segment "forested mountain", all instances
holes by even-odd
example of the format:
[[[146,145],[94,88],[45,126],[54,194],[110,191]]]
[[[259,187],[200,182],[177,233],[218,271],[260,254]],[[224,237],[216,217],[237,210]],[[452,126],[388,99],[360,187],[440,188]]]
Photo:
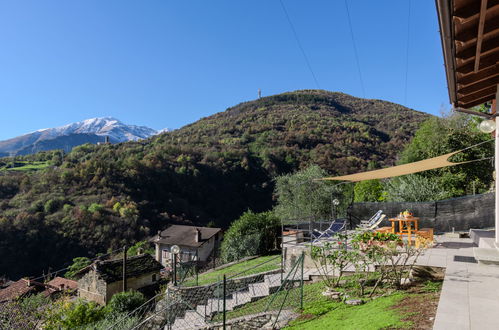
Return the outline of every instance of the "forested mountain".
[[[55,166],[31,173],[11,173],[0,175],[0,275],[5,274],[13,278],[23,275],[38,275],[50,266],[56,268],[66,265],[75,256],[91,255],[142,239],[173,222],[195,223],[201,225],[211,224],[224,227],[246,210],[261,211],[272,208],[273,177],[302,168],[312,163],[316,163],[333,174],[344,174],[366,169],[371,164],[382,166],[393,164],[396,156],[413,135],[419,124],[431,116],[390,102],[355,98],[345,94],[314,90],[304,90],[276,95],[241,104],[177,130],[159,135],[146,140],[110,145],[85,145],[77,147]]]

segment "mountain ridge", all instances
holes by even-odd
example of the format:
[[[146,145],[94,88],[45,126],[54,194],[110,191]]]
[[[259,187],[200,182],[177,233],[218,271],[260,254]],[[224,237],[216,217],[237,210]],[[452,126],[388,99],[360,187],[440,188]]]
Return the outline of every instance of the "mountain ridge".
[[[58,149],[62,149],[68,153],[74,147],[86,143],[90,143],[105,142],[105,136],[109,137],[111,143],[116,143],[130,141],[135,141],[148,138],[159,133],[158,131],[144,126],[130,125],[125,124],[117,119],[112,117],[97,117],[52,128],[41,129],[6,140],[0,141],[0,155],[8,156],[23,155],[43,151]]]

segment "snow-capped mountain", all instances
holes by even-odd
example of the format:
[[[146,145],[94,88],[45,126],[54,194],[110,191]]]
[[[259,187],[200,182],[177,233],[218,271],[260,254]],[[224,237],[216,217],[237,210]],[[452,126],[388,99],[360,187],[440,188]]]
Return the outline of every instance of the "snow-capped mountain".
[[[106,135],[111,143],[115,143],[145,139],[154,135],[158,134],[158,131],[144,126],[128,125],[121,122],[117,119],[110,117],[103,117],[89,119],[74,123],[54,128],[41,129],[18,137],[0,142],[0,156],[27,154],[45,150],[62,149],[69,151],[75,146],[88,143],[104,142]]]
[[[135,141],[142,139],[144,139],[157,134],[156,130],[143,126],[127,125],[115,118],[108,117],[107,117],[89,119],[55,128],[42,129],[35,132],[41,132],[44,137],[55,137],[72,134],[83,134],[87,133],[94,134],[101,136],[108,136],[116,142]]]

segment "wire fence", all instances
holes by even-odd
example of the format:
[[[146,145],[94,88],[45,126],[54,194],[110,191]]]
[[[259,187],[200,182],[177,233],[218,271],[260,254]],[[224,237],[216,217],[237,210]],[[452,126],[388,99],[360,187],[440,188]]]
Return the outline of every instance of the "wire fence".
[[[287,315],[288,311],[302,307],[303,301],[303,256],[296,261],[289,271],[283,274],[281,266],[281,256],[277,255],[253,266],[241,270],[233,275],[221,274],[222,280],[200,286],[192,287],[170,286],[161,297],[156,297],[156,302],[154,310],[149,312],[133,329],[199,329],[215,327],[220,327],[224,328],[229,325],[236,328],[243,327],[247,329],[258,328],[254,322],[247,322],[266,313],[272,313],[272,318],[262,318],[266,325],[274,327],[279,320]],[[275,269],[261,272],[258,271],[271,266],[279,266]]]

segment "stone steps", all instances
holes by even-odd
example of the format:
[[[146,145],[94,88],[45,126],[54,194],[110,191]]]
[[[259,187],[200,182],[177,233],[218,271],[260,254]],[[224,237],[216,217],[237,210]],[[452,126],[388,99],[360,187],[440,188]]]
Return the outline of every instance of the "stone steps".
[[[250,302],[269,295],[281,286],[281,274],[269,274],[264,276],[264,282],[252,283],[244,290],[238,291],[233,293],[231,298],[225,300],[225,306],[227,311],[231,311]],[[186,310],[184,317],[177,317],[173,325],[173,329],[185,330],[192,329],[197,329],[207,325],[205,319],[211,317],[218,312],[222,312],[223,308],[223,299],[217,298],[208,298],[206,305],[198,305],[195,310]]]

